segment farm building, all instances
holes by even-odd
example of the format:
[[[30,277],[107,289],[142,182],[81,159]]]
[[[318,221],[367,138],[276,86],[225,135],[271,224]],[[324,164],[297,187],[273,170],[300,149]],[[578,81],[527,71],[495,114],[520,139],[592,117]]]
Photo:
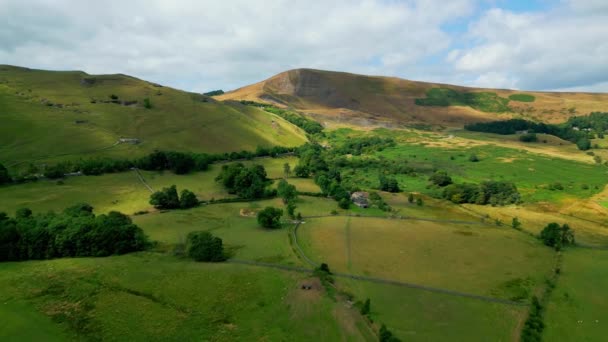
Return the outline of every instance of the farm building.
[[[359,207],[364,208],[368,208],[369,206],[369,193],[367,192],[354,192],[351,196],[351,200],[353,203]]]

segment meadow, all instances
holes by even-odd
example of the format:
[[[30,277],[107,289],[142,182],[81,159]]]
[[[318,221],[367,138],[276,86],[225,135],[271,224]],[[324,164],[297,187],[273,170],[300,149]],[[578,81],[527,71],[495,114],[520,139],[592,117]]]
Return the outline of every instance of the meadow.
[[[499,228],[491,226],[444,223],[413,220],[393,220],[378,218],[348,217],[330,217],[307,220],[298,230],[299,238],[305,253],[315,261],[328,263],[336,271],[395,280],[512,300],[527,300],[537,287],[542,286],[545,278],[549,273],[553,262],[552,251],[533,238],[509,228]]]
[[[605,314],[608,310],[608,300],[603,293],[608,285],[608,251],[573,248],[564,252],[560,275],[555,288],[546,306],[545,317],[546,328],[543,338],[548,341],[556,340],[585,341],[605,341],[606,331]]]

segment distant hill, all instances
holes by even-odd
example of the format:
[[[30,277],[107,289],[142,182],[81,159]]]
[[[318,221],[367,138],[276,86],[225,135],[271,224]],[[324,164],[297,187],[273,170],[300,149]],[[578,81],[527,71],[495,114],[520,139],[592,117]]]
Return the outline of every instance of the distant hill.
[[[532,120],[555,123],[564,121],[572,115],[584,115],[594,111],[608,111],[608,94],[585,93],[532,92],[497,89],[485,89],[412,81],[396,78],[358,75],[354,74],[307,69],[297,69],[281,73],[261,82],[226,93],[215,98],[221,100],[247,100],[271,103],[296,109],[318,117],[322,120],[360,124],[372,123],[399,124],[427,124],[459,127],[467,123],[514,117],[524,117]]]
[[[177,90],[124,75],[91,75],[78,71],[55,72],[0,65],[0,163],[11,165],[38,160],[47,160],[63,156],[110,155],[132,156],[158,149],[217,153],[245,150],[254,150],[258,146],[296,146],[306,142],[304,131],[277,116],[256,108],[235,103],[220,102],[211,97]]]

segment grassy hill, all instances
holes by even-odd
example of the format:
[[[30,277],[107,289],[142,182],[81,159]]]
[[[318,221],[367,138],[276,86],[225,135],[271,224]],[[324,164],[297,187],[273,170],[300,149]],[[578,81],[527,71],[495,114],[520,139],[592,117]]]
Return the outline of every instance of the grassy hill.
[[[482,89],[412,81],[397,78],[368,76],[347,73],[305,69],[298,69],[281,73],[261,82],[232,91],[216,98],[223,100],[247,100],[265,102],[291,107],[312,114],[320,115],[322,121],[367,125],[372,123],[388,125],[401,124],[428,124],[455,127],[461,126],[465,123],[512,117],[524,117],[545,122],[561,122],[573,115],[582,115],[608,109],[608,94],[578,93],[526,92],[498,89]]]
[[[67,155],[99,155],[132,156],[159,149],[216,153],[245,150],[253,150],[258,146],[297,146],[307,141],[304,132],[279,117],[258,109],[234,103],[222,103],[203,95],[177,90],[124,75],[91,75],[78,71],[54,72],[0,65],[0,162],[8,166],[38,160],[46,160]],[[120,138],[138,139],[140,144],[118,143]]]

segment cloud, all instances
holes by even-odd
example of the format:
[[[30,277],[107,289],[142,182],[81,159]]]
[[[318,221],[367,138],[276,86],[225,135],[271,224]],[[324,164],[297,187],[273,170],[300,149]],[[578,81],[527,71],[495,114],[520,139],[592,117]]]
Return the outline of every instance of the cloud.
[[[451,37],[440,28],[454,19],[471,14],[474,9],[473,0],[458,0],[447,3],[441,0],[421,1],[366,0],[358,1],[274,1],[254,2],[242,0],[232,1],[128,1],[0,0],[0,63],[52,69],[80,69],[92,73],[124,73],[181,88],[201,91],[218,88],[230,89],[260,80],[290,68],[307,67],[367,73],[399,74],[428,57],[446,50],[451,44]],[[372,59],[379,63],[372,65]]]
[[[477,76],[469,84],[488,86],[490,81],[497,81],[496,87],[511,84],[514,88],[541,90],[570,89],[604,89],[597,85],[608,82],[608,64],[605,59],[608,54],[608,24],[608,6],[605,1],[566,1],[560,6],[543,13],[516,13],[499,9],[488,10],[478,21],[470,24],[467,36],[475,44],[467,49],[461,49],[451,61],[456,72]]]

